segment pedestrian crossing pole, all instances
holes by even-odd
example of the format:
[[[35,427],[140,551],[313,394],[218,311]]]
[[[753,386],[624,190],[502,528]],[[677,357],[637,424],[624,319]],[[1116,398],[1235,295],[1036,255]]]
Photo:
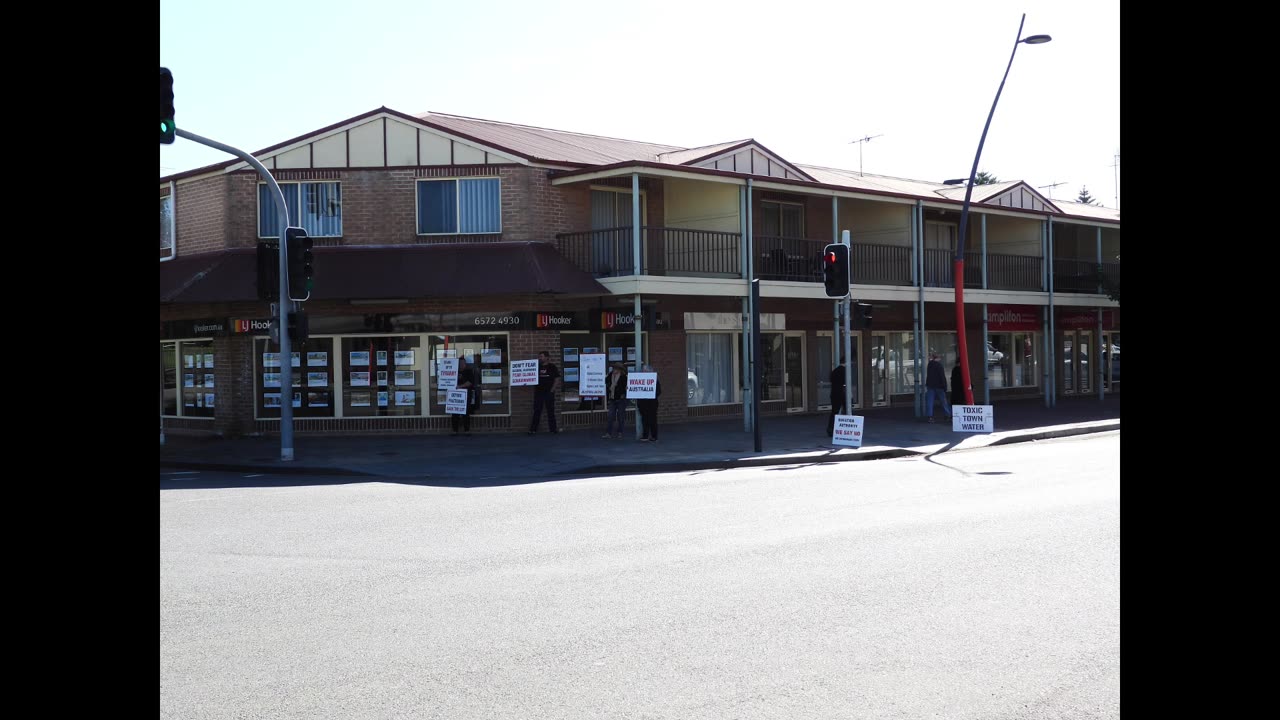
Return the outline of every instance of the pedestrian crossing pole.
[[[852,400],[851,371],[852,359],[851,348],[852,344],[850,330],[851,290],[843,299],[844,354],[845,382],[845,415],[852,415]],[[849,257],[848,270],[852,275],[852,252],[849,230],[843,230],[841,236],[841,243],[849,248]]]

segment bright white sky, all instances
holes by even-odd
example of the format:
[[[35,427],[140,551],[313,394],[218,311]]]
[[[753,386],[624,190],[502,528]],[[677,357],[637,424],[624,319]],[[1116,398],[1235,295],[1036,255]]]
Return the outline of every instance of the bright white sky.
[[[1116,207],[1120,126],[1119,0],[1061,0],[1042,2],[934,0],[865,1],[647,0],[641,3],[551,0],[301,2],[297,0],[161,0],[160,64],[174,71],[177,126],[251,152],[382,106],[412,114],[434,111],[570,131],[691,147],[751,137],[792,162],[858,170],[860,137],[879,136],[861,145],[864,172],[935,181],[968,176],[985,120],[1026,12],[1024,35],[1050,34],[1052,43],[1019,47],[990,128],[979,167],[1003,180],[1021,179],[1056,199],[1074,199],[1083,185],[1107,207]],[[180,138],[159,148],[161,176],[230,159],[228,155]]]

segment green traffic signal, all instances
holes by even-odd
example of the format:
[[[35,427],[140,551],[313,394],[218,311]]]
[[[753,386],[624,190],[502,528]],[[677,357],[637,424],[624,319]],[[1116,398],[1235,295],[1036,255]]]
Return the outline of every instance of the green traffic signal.
[[[175,139],[174,107],[173,84],[172,73],[166,68],[161,67],[159,91],[160,97],[160,144],[172,144]]]

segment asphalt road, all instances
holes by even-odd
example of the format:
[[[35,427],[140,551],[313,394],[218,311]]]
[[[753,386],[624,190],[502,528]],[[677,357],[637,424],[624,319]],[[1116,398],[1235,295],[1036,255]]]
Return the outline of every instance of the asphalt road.
[[[469,489],[372,482],[273,485],[270,478],[245,480],[254,487],[161,489],[161,718],[1119,718],[1119,432],[898,460],[574,480]],[[161,476],[165,487],[181,486],[181,476]]]

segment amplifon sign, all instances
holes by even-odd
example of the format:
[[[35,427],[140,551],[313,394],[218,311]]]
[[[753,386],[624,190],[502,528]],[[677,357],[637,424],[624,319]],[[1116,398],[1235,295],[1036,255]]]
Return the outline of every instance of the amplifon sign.
[[[1010,305],[990,304],[987,311],[988,325],[989,331],[998,332],[1033,332],[1043,330],[1039,307],[1030,305]]]

